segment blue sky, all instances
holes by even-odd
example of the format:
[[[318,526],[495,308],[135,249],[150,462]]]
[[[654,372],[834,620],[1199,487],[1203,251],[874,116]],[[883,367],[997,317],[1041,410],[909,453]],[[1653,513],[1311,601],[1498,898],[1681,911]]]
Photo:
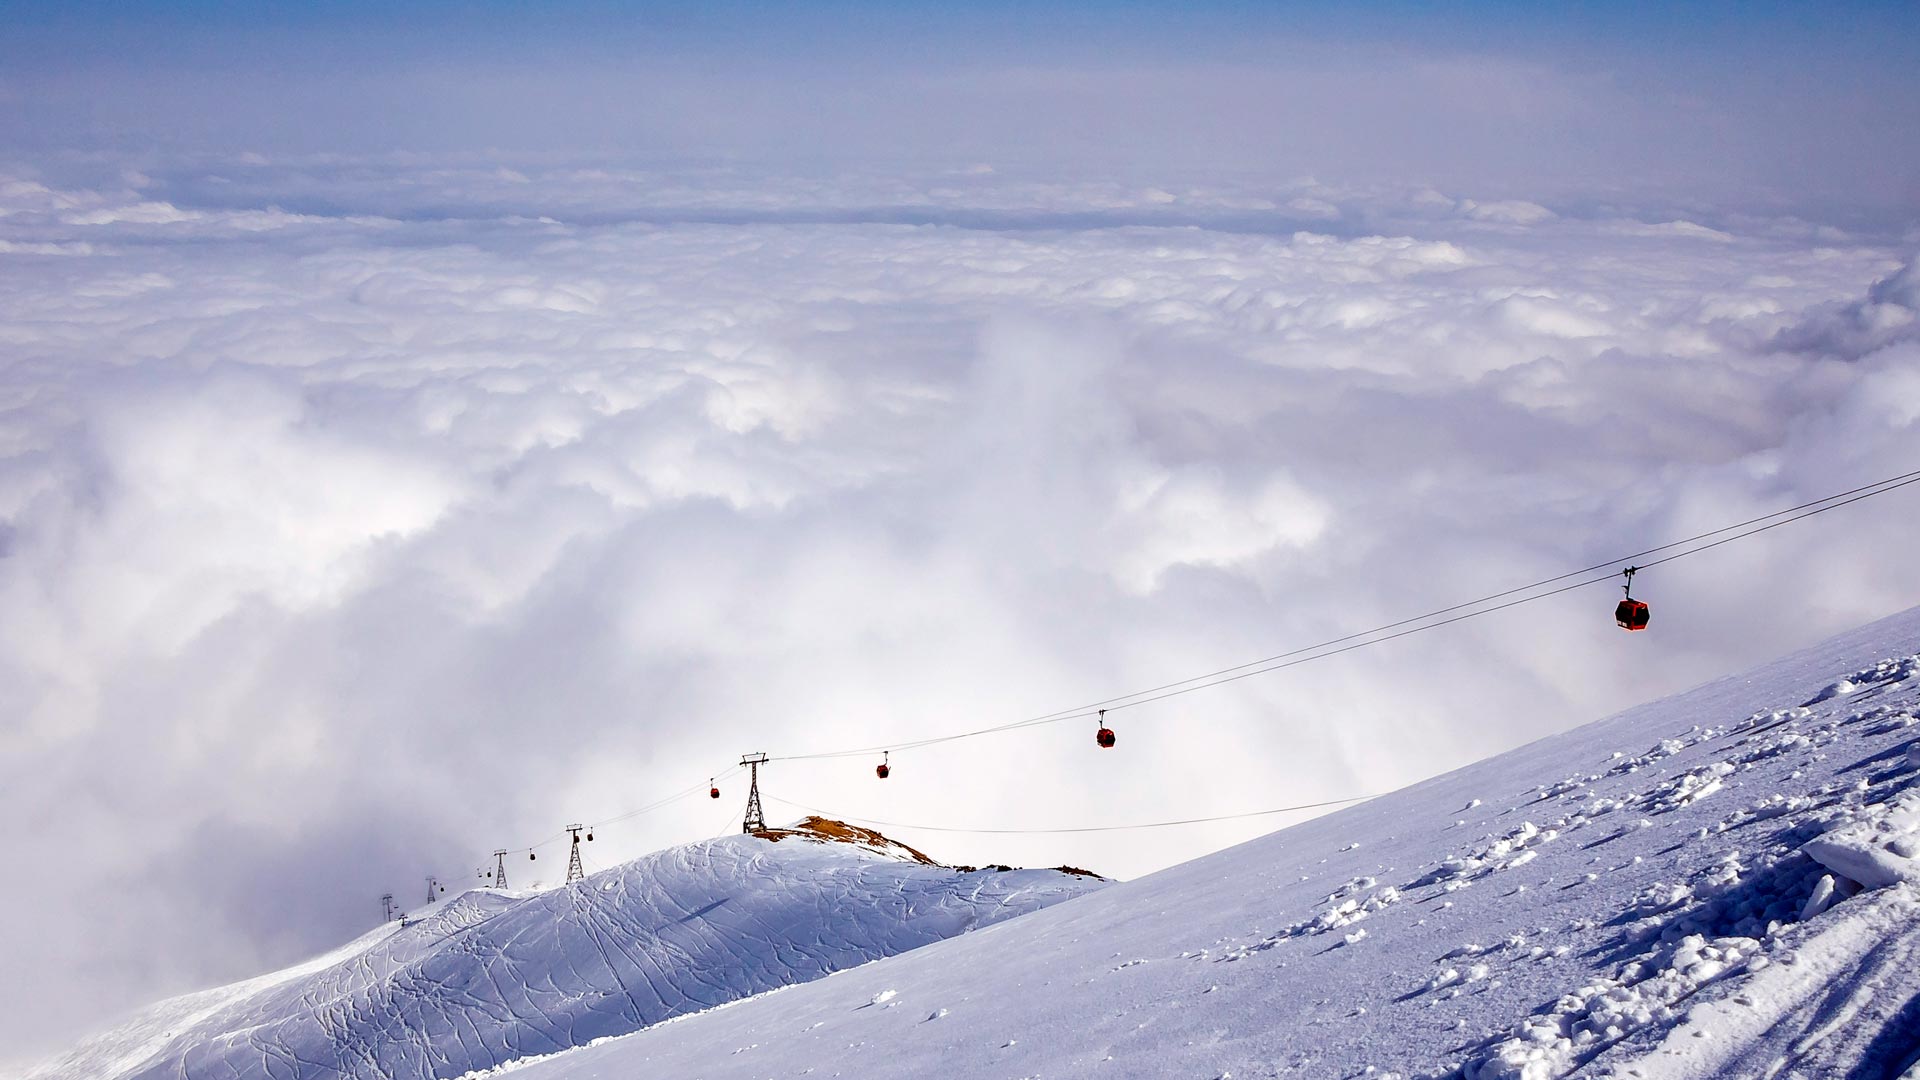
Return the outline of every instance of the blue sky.
[[[11,101],[0,134],[20,148],[377,153],[394,151],[607,156],[640,159],[707,157],[780,163],[973,160],[1141,172],[1244,171],[1503,189],[1631,191],[1910,211],[1920,167],[1920,18],[1912,5],[1399,4],[1334,7],[1280,4],[582,4],[549,7],[502,3],[201,5],[6,4],[0,91]]]
[[[367,57],[470,56],[475,49],[517,56],[545,47],[579,50],[686,49],[752,54],[760,51],[857,52],[878,43],[922,48],[890,59],[958,61],[989,55],[1055,57],[1118,49],[1148,56],[1196,50],[1218,57],[1257,52],[1266,40],[1281,38],[1575,57],[1720,60],[1741,63],[1764,57],[1841,61],[1875,67],[1920,57],[1913,31],[1920,23],[1910,4],[1528,4],[1524,3],[1323,5],[1279,3],[823,3],[799,5],[768,3],[661,4],[604,2],[544,5],[470,1],[457,3],[0,3],[11,28],[5,47],[14,63],[65,63],[79,56],[133,67],[207,55],[205,51],[244,44],[279,48],[295,42],[336,47]],[[54,58],[43,50],[54,43],[70,52]],[[243,66],[253,57],[227,54],[226,62]]]

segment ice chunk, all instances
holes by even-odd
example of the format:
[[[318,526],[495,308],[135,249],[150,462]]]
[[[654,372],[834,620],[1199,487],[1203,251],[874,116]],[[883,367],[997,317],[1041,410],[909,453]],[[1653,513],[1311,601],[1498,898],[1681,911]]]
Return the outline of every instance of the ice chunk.
[[[1802,850],[1825,867],[1868,888],[1887,887],[1904,881],[1920,883],[1920,792],[1907,791],[1890,802],[1869,809],[1861,818],[1807,842]]]
[[[1808,920],[1824,912],[1832,903],[1835,890],[1835,883],[1832,875],[1822,875],[1802,909],[1801,920]]]

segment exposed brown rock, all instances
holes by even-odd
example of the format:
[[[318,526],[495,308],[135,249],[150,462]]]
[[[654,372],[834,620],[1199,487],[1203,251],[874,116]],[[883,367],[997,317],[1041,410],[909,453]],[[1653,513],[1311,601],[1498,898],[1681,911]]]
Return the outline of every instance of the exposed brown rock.
[[[923,864],[937,866],[943,865],[910,846],[891,839],[876,831],[855,826],[843,822],[814,815],[807,817],[791,828],[774,828],[757,831],[752,835],[774,842],[792,836],[822,842],[841,842],[883,850],[896,850]]]
[[[812,814],[791,827],[756,830],[752,835],[775,843],[789,837],[795,837],[816,842],[852,844],[878,851],[903,855],[922,864],[933,866],[944,866],[915,848],[890,838],[879,832]],[[1097,878],[1102,876],[1085,869],[1063,865],[1052,869],[1065,874]],[[1005,872],[1015,868],[1004,864],[992,864],[983,869]],[[949,868],[962,872],[976,872],[980,867],[962,865]]]

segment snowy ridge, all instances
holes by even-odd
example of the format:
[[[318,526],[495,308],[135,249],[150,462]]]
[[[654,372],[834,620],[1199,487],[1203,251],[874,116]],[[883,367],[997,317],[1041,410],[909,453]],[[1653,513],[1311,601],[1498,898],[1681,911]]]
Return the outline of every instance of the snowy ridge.
[[[1537,743],[1365,804],[1043,912],[826,979],[499,1072],[521,1080],[670,1076],[1103,1076],[1460,1078],[1901,1076],[1920,1062],[1920,608],[1771,665]]]
[[[128,1073],[161,1052],[179,1031],[199,1027],[235,1004],[291,980],[321,972],[365,952],[400,929],[398,922],[389,922],[335,950],[307,962],[241,982],[172,998],[142,1010],[135,1021],[92,1037],[57,1062],[31,1074],[35,1077],[114,1077]]]
[[[480,889],[453,897],[399,926],[391,923],[326,957],[262,978],[165,1002],[34,1074],[35,1080],[181,1080],[210,1076],[248,1080],[450,1077],[531,1054],[549,1053],[834,972],[1045,907],[1103,886],[1105,881],[1051,871],[971,872],[940,866],[863,829],[853,843],[833,837],[835,822],[809,821],[788,830],[719,839],[671,849],[592,875],[577,885],[530,895]]]

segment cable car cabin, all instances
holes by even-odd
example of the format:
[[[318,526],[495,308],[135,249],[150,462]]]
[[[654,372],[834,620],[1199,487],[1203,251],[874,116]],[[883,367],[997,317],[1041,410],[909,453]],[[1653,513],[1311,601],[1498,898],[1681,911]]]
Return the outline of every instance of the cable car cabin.
[[[720,791],[716,786],[710,788],[710,796],[712,799],[716,799],[720,798]]]
[[[1111,748],[1115,746],[1116,740],[1115,733],[1109,728],[1103,726],[1096,732],[1096,742],[1102,748]]]
[[[1641,568],[1629,565],[1623,572],[1625,583],[1623,587],[1624,598],[1616,608],[1616,622],[1620,627],[1629,631],[1637,631],[1646,629],[1650,619],[1648,604],[1631,598],[1631,588],[1632,578]]]
[[[1650,616],[1648,605],[1644,602],[1628,598],[1621,601],[1616,608],[1616,621],[1621,628],[1630,631],[1644,630],[1648,627]]]
[[[890,776],[890,765],[883,763],[875,767],[875,771],[877,778],[884,780]]]

